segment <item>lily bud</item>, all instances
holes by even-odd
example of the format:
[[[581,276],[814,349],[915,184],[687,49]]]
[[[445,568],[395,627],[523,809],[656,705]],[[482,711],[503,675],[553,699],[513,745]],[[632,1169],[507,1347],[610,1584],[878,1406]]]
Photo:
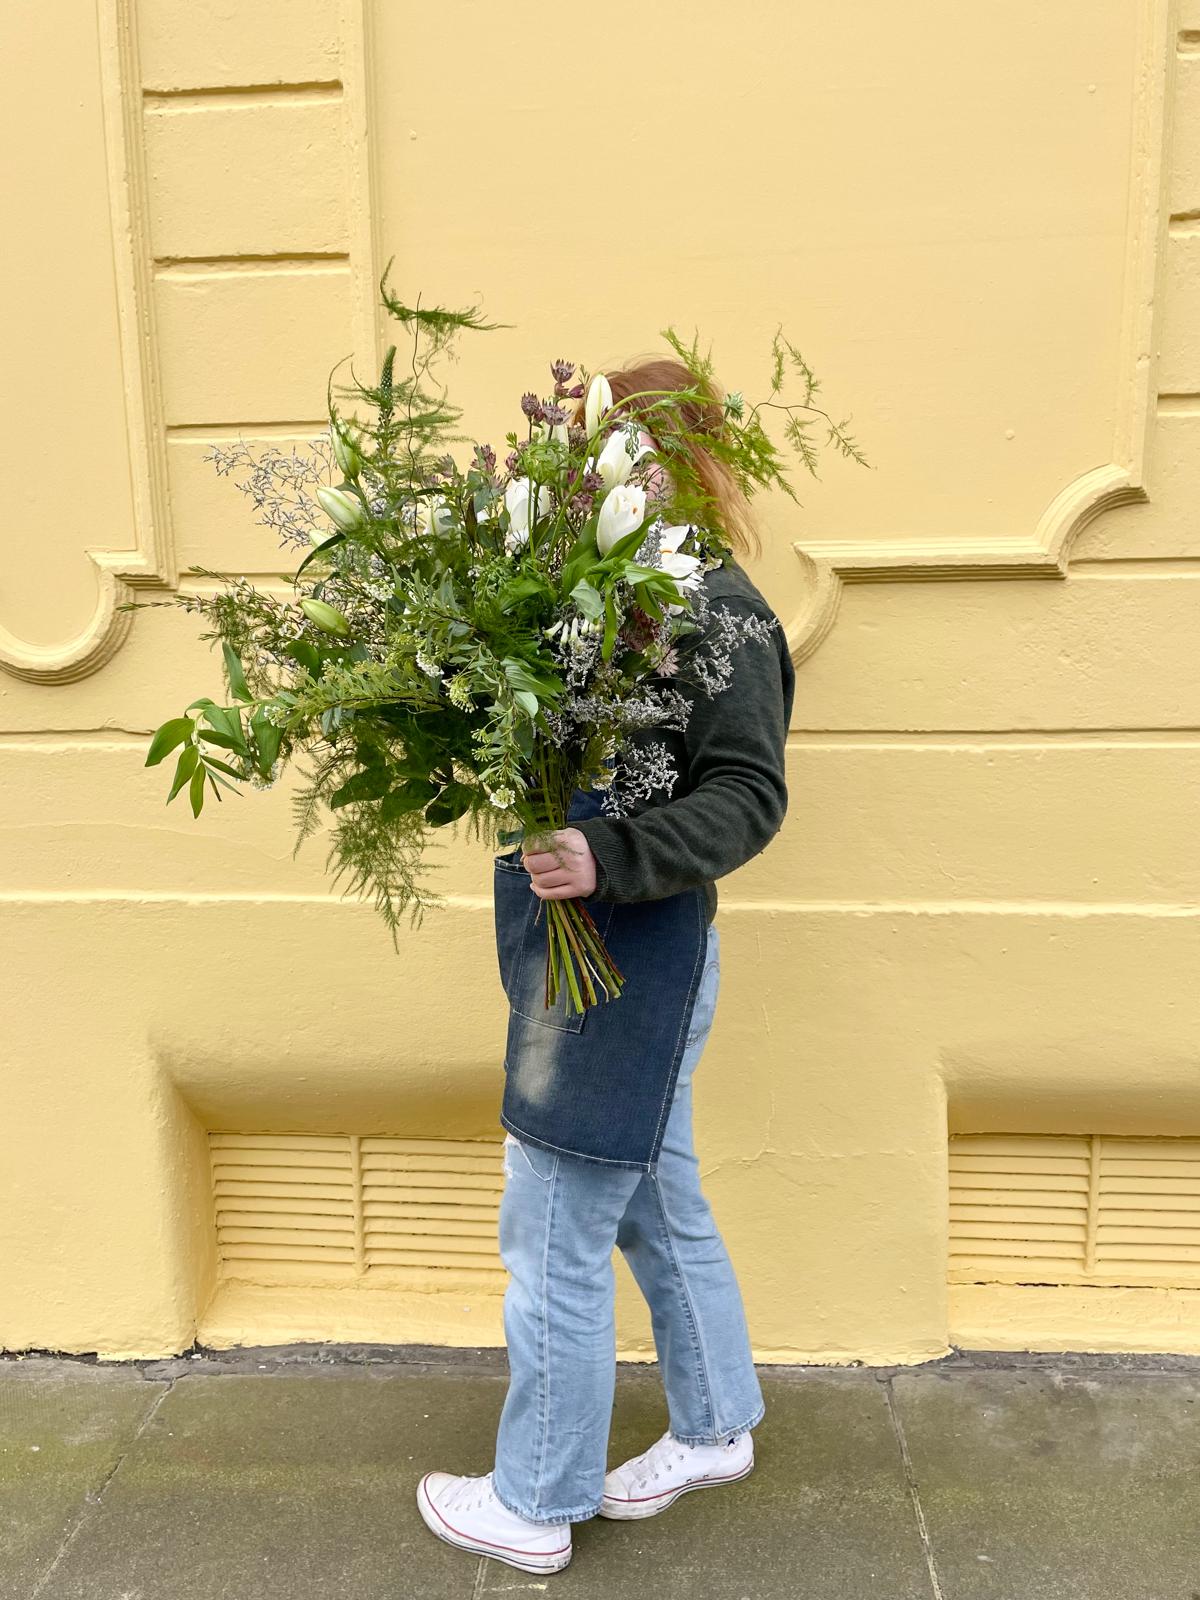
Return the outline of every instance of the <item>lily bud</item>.
[[[613,405],[613,395],[610,383],[604,373],[597,373],[592,378],[588,388],[585,400],[585,425],[589,438],[595,435],[601,418]]]
[[[352,479],[358,476],[362,466],[362,458],[355,441],[340,422],[335,422],[332,429],[332,443],[335,460],[347,479]]]
[[[316,498],[323,509],[330,518],[342,531],[351,532],[361,525],[363,518],[362,508],[359,502],[341,490],[326,486],[319,486],[316,491]]]
[[[339,636],[347,636],[350,631],[350,625],[346,617],[337,609],[322,601],[306,597],[299,602],[301,611],[317,626],[323,630]]]

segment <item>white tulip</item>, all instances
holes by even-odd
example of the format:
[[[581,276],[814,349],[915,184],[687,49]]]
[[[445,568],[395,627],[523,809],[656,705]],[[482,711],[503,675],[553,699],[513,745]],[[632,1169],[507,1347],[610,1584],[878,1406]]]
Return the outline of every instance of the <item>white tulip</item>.
[[[633,462],[626,447],[625,433],[619,430],[611,436],[600,454],[595,469],[601,477],[606,493],[627,482],[633,467]]]
[[[437,537],[449,532],[453,524],[454,513],[441,495],[433,499],[422,500],[419,504],[417,514],[417,527],[421,535],[428,537]]]
[[[602,373],[597,373],[592,378],[585,397],[585,425],[589,439],[596,434],[601,417],[613,406],[613,396],[611,386],[606,376]]]
[[[530,480],[526,477],[511,479],[505,490],[505,503],[510,519],[510,528],[506,546],[510,552],[528,540],[530,529]],[[552,498],[549,485],[539,485],[536,517],[544,516],[550,509]]]
[[[640,486],[618,485],[608,494],[601,507],[597,528],[597,548],[602,557],[607,555],[615,544],[641,524],[645,516],[646,494]]]

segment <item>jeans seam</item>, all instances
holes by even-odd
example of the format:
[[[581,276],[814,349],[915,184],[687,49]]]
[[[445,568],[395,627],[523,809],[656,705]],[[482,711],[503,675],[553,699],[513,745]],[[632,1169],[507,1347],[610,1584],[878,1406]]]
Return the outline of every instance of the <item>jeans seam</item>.
[[[665,1203],[657,1177],[650,1174],[650,1180],[663,1228],[667,1250],[680,1294],[680,1299],[685,1311],[709,1427],[715,1427],[711,1385],[704,1348],[689,1288],[677,1254]]]
[[[531,1503],[536,1508],[539,1502],[548,1449],[550,1406],[550,1347],[548,1325],[548,1289],[550,1246],[552,1236],[560,1157],[556,1154],[553,1159],[553,1167],[550,1173],[546,1230],[543,1250],[539,1326],[540,1347],[539,1356],[539,1397],[541,1404],[541,1436],[539,1448],[538,1468]]]

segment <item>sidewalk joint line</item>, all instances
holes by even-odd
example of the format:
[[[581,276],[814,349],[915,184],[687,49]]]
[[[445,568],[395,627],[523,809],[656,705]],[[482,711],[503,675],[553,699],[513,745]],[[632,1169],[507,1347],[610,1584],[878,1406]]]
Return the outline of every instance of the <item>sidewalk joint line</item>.
[[[915,1518],[928,1572],[934,1600],[945,1600],[936,1567],[932,1546],[906,1438],[896,1408],[891,1377],[883,1383],[888,1410],[901,1455],[905,1478]]]
[[[177,1377],[166,1380],[166,1385],[117,1456],[111,1468],[92,1496],[86,1492],[80,1509],[49,1565],[37,1580],[30,1592],[30,1600],[35,1600],[42,1593],[62,1559],[80,1531],[101,1508],[105,1492],[129,1453],[156,1414],[163,1401],[178,1381]]]

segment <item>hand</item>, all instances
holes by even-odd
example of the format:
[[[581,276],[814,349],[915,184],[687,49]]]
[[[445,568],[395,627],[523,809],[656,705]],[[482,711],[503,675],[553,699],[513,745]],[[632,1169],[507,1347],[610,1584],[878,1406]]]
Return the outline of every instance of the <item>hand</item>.
[[[580,830],[568,827],[550,834],[551,848],[522,853],[522,861],[530,873],[533,892],[543,899],[561,899],[586,896],[593,893],[597,885],[597,865],[586,838]]]

